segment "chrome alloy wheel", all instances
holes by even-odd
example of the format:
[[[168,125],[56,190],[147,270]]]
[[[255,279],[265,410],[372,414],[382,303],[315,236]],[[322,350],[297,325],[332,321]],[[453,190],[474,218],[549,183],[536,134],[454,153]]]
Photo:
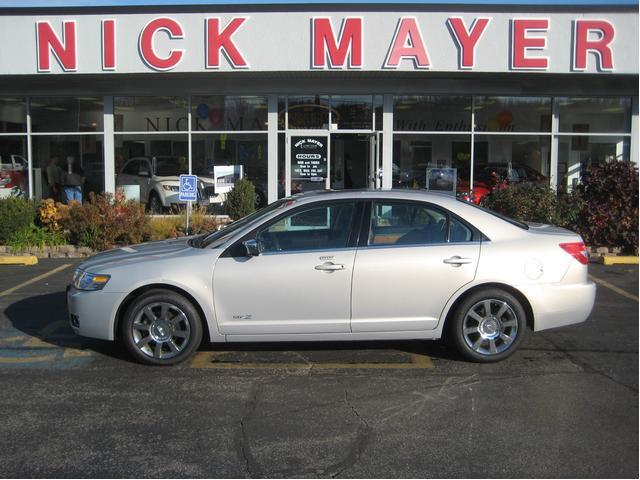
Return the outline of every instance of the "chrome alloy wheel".
[[[488,356],[499,354],[507,350],[518,336],[518,320],[514,311],[508,303],[502,300],[494,299],[486,299],[473,305],[466,313],[463,323],[463,337],[468,347],[479,354]]]
[[[144,306],[137,314],[132,324],[132,334],[136,347],[147,356],[157,359],[168,359],[174,357],[184,350],[188,344],[191,334],[191,327],[185,314],[178,306],[165,302],[156,302]]]

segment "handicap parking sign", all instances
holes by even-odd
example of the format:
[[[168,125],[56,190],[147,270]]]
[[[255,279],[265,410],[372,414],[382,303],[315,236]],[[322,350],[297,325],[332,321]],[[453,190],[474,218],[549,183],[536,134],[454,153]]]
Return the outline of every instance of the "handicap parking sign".
[[[180,175],[179,180],[180,180],[179,191],[179,201],[197,201],[197,175]]]

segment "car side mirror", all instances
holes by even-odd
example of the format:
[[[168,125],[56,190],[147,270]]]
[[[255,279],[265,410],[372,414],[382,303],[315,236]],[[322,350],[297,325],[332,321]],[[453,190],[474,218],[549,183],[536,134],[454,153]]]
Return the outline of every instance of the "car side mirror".
[[[243,244],[246,250],[247,256],[251,257],[254,256],[259,256],[260,254],[260,250],[259,245],[256,239],[251,239],[244,241]]]

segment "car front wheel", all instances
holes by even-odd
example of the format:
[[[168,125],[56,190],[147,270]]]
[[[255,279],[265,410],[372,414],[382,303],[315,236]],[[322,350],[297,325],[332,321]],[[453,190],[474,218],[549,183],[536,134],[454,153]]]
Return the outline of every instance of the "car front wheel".
[[[202,326],[200,317],[197,311],[189,301],[181,295],[169,290],[156,289],[145,293],[136,299],[129,307],[126,312],[121,325],[121,334],[127,349],[139,362],[155,365],[173,365],[187,360],[194,354],[202,339]]]
[[[474,362],[485,363],[500,361],[513,354],[523,339],[526,331],[526,313],[520,301],[512,294],[500,289],[482,289],[473,293],[463,300],[454,313],[450,327],[450,336],[457,349],[465,358]]]

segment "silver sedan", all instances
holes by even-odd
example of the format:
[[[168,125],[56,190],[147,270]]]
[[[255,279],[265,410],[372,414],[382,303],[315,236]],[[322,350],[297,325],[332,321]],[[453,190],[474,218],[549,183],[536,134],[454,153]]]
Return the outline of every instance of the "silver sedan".
[[[150,364],[165,365],[185,361],[196,351],[203,338],[211,342],[243,342],[432,339],[447,338],[468,361],[495,362],[513,354],[529,329],[537,331],[586,321],[594,305],[595,285],[587,279],[587,251],[579,234],[553,226],[520,223],[448,196],[417,191],[377,191],[314,192],[283,199],[212,234],[144,244],[102,252],[79,265],[68,293],[69,319],[75,332],[88,337],[122,341],[137,360]]]

